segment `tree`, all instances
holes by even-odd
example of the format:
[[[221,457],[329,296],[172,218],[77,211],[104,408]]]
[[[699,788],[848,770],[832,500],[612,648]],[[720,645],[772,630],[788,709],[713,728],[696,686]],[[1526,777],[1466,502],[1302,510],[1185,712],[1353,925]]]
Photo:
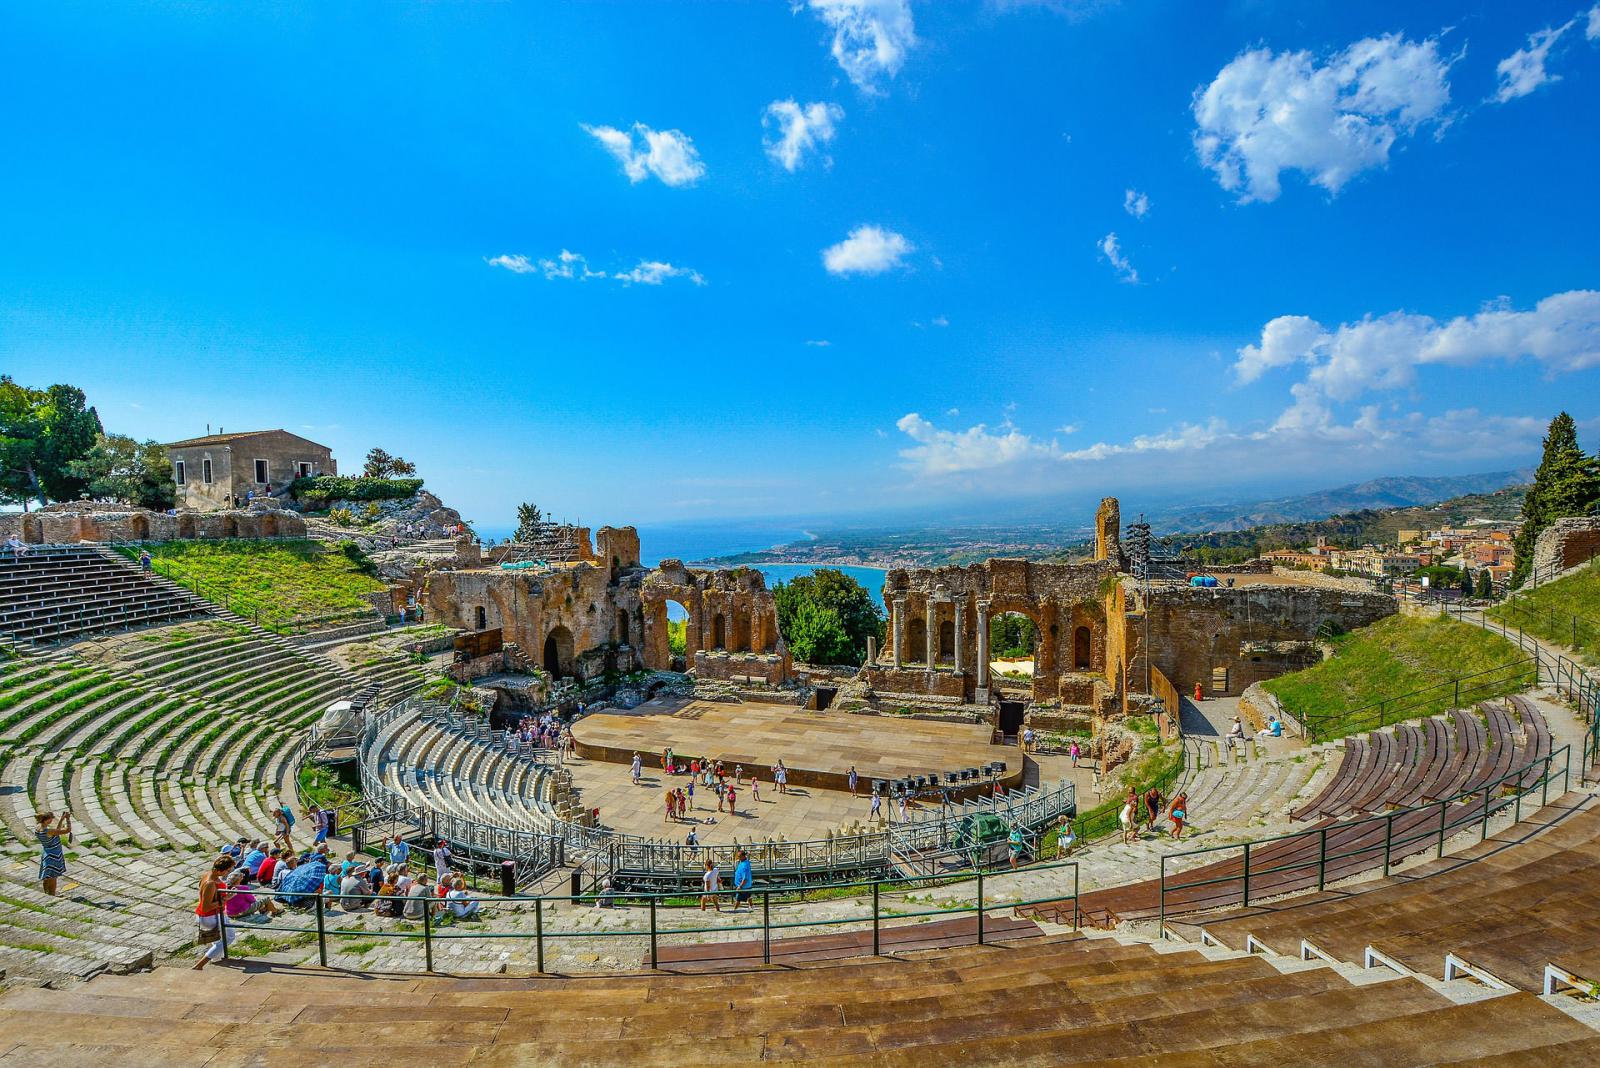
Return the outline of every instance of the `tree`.
[[[68,466],[72,474],[86,483],[89,494],[97,498],[108,498],[155,510],[172,508],[176,499],[176,490],[166,449],[154,440],[140,443],[125,435],[102,435],[84,458],[69,462]]]
[[[865,662],[868,638],[882,639],[883,613],[865,588],[854,578],[837,569],[820,567],[812,573],[775,586],[773,590],[780,630],[795,657],[808,663],[859,664]]]
[[[1033,656],[1037,637],[1036,626],[1030,618],[1016,613],[1005,613],[991,617],[989,648],[991,655],[997,657]]]
[[[1476,591],[1476,596],[1483,600],[1491,600],[1493,596],[1493,584],[1491,574],[1487,568],[1479,572]]]
[[[517,505],[518,526],[511,540],[517,542],[532,542],[540,537],[540,529],[545,519],[540,508],[532,502],[525,502]]]
[[[1471,597],[1474,593],[1474,582],[1469,568],[1463,566],[1460,577],[1459,584],[1460,592],[1466,597]]]
[[[18,503],[76,499],[88,490],[87,482],[72,473],[68,465],[87,456],[103,431],[96,409],[87,405],[83,390],[59,383],[41,391],[16,384],[9,376],[0,376],[0,500]]]
[[[1551,421],[1543,445],[1543,455],[1532,484],[1524,497],[1521,527],[1514,540],[1515,558],[1513,585],[1520,584],[1528,574],[1539,534],[1557,519],[1589,514],[1600,500],[1600,464],[1582,451],[1577,441],[1575,421],[1564,410]]]
[[[381,448],[375,447],[367,454],[363,469],[363,477],[383,479],[404,477],[415,475],[416,465],[397,456],[392,456]]]

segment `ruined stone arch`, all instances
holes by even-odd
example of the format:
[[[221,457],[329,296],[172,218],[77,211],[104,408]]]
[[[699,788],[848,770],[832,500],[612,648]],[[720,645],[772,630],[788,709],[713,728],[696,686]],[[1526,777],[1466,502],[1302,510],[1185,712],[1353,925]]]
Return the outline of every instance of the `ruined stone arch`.
[[[193,540],[197,538],[197,518],[193,512],[184,512],[177,515],[177,538],[181,540]]]
[[[1075,671],[1091,671],[1093,661],[1092,648],[1092,632],[1089,626],[1080,624],[1073,631],[1073,655],[1072,664]]]
[[[909,648],[904,655],[904,659],[908,662],[926,662],[927,624],[925,617],[918,616],[911,619],[907,627],[907,642]]]
[[[727,623],[726,616],[723,612],[719,611],[712,616],[711,638],[710,643],[711,648],[718,650],[727,650]]]
[[[129,519],[129,533],[134,540],[144,541],[150,538],[150,524],[149,517],[142,513],[134,513]]]
[[[953,661],[955,654],[955,625],[953,619],[943,619],[938,622],[937,656],[940,661]]]
[[[557,624],[548,633],[543,644],[542,664],[553,678],[563,678],[573,674],[575,663],[575,641],[572,631],[563,624]]]

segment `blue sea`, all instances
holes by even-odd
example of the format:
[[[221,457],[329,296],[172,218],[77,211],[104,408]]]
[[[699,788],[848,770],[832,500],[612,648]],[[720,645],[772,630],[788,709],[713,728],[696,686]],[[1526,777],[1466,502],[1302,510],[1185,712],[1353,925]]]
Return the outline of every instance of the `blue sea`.
[[[647,566],[657,566],[661,560],[675,558],[690,564],[700,563],[710,558],[766,549],[807,539],[810,535],[804,530],[746,521],[725,521],[663,524],[640,526],[641,562]],[[841,565],[840,570],[852,576],[866,588],[875,602],[880,603],[886,573],[883,569]],[[759,567],[770,586],[812,573],[814,565],[779,564]],[[509,537],[514,528],[478,525],[479,537],[500,541]],[[684,612],[674,603],[669,603],[669,616],[674,619],[682,618]]]

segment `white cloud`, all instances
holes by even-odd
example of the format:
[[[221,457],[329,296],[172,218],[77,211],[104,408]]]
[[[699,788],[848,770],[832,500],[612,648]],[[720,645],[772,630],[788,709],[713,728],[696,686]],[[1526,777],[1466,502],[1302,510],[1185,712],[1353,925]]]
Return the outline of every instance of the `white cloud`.
[[[913,19],[909,0],[809,0],[810,7],[833,32],[832,55],[854,84],[867,93],[878,92],[880,78],[893,78],[903,66],[906,54],[916,42]]]
[[[836,136],[835,124],[843,119],[844,111],[837,104],[818,102],[801,105],[791,99],[771,102],[765,110],[762,123],[769,131],[776,125],[776,136],[765,139],[766,153],[790,172],[796,171],[808,153],[817,153],[826,166],[832,162],[821,150]]]
[[[1048,459],[1058,454],[1054,444],[1041,444],[1008,424],[991,433],[983,423],[961,431],[941,429],[916,413],[909,413],[897,421],[896,427],[917,443],[899,452],[907,466],[925,476],[938,477],[994,469],[1025,460]]]
[[[1121,248],[1117,234],[1111,231],[1097,244],[1097,248],[1118,272],[1124,282],[1137,284],[1139,280],[1138,272],[1131,264]]]
[[[527,256],[519,254],[503,254],[492,258],[486,258],[485,262],[493,266],[500,267],[514,273],[523,274],[538,272],[538,268]]]
[[[631,183],[638,183],[652,174],[669,186],[691,185],[704,175],[706,169],[689,137],[678,130],[657,131],[641,123],[635,123],[629,132],[609,126],[581,126],[620,162]]]
[[[612,277],[625,284],[661,285],[666,279],[683,278],[698,286],[706,284],[703,277],[699,272],[689,268],[678,267],[666,262],[641,260],[632,270],[625,272],[617,272]]]
[[[902,234],[873,225],[865,225],[853,229],[845,240],[823,250],[822,257],[826,270],[834,275],[865,274],[879,274],[901,265],[905,256],[914,251],[914,247]]]
[[[831,346],[831,341],[827,339],[811,339],[804,342],[805,345],[812,347],[827,347]]]
[[[1082,449],[1058,453],[1056,458],[1066,461],[1101,461],[1113,457],[1131,454],[1175,452],[1200,449],[1210,445],[1227,435],[1227,425],[1222,419],[1214,418],[1204,424],[1183,424],[1156,434],[1136,436],[1127,443],[1115,444],[1100,442]]]
[[[1127,213],[1135,218],[1142,218],[1148,213],[1150,204],[1148,196],[1131,188],[1125,189],[1124,208]]]
[[[1394,142],[1427,122],[1440,120],[1449,101],[1448,71],[1453,59],[1441,58],[1436,38],[1413,43],[1397,34],[1360,40],[1321,63],[1308,51],[1275,53],[1265,47],[1246,51],[1227,64],[1210,84],[1196,93],[1192,109],[1197,123],[1194,142],[1202,164],[1214,171],[1223,188],[1238,195],[1241,202],[1276,200],[1283,170],[1299,170],[1333,195],[1359,172],[1386,165]]]
[[[1347,401],[1369,391],[1403,388],[1413,384],[1417,367],[1430,364],[1467,365],[1490,360],[1510,361],[1529,356],[1554,373],[1573,372],[1600,366],[1600,290],[1575,290],[1547,296],[1530,310],[1516,311],[1502,300],[1472,315],[1441,322],[1425,315],[1398,311],[1329,329],[1305,316],[1281,316],[1266,323],[1259,343],[1242,347],[1233,368],[1240,383],[1252,382],[1268,369],[1301,362],[1309,366],[1302,392],[1308,404],[1314,395]]]
[[[1078,432],[1080,428],[1077,424],[1066,424],[1057,428],[1057,433],[1065,436],[1069,436]]]
[[[556,256],[534,259],[522,254],[507,254],[485,259],[485,263],[520,274],[542,274],[546,280],[576,280],[609,279],[626,284],[659,285],[671,278],[683,278],[699,286],[706,283],[698,271],[661,261],[642,260],[631,270],[598,270],[591,268],[585,256],[563,248]]]
[[[935,317],[931,320],[931,324],[936,327],[944,328],[950,325],[948,317],[940,315]]]
[[[1546,61],[1552,47],[1577,20],[1573,19],[1558,27],[1548,28],[1529,34],[1526,46],[1497,63],[1498,86],[1494,98],[1495,102],[1502,103],[1530,94],[1543,84],[1560,79],[1558,75],[1550,74],[1546,71]]]
[[[1590,41],[1600,41],[1600,3],[1588,11],[1585,32],[1586,39]]]

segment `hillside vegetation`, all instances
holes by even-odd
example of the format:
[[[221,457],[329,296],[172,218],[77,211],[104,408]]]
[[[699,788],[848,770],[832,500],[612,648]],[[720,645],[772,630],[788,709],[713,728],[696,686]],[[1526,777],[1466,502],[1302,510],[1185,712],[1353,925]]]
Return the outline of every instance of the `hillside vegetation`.
[[[384,583],[362,572],[360,561],[339,551],[326,551],[319,543],[308,541],[266,542],[208,542],[184,541],[149,546],[157,571],[191,588],[198,582],[200,595],[272,629],[284,630],[314,622],[329,623],[371,615],[374,611],[364,595],[385,589]],[[128,556],[136,556],[136,550],[127,549]]]
[[[1334,738],[1394,722],[1438,713],[1462,705],[1519,691],[1533,684],[1533,669],[1522,652],[1511,643],[1479,627],[1444,617],[1419,617],[1396,615],[1334,639],[1334,654],[1318,665],[1265,682],[1263,686],[1318,738]]]
[[[1590,662],[1600,661],[1600,567],[1590,566],[1577,573],[1518,594],[1487,611],[1485,615],[1555,644],[1574,649]]]

